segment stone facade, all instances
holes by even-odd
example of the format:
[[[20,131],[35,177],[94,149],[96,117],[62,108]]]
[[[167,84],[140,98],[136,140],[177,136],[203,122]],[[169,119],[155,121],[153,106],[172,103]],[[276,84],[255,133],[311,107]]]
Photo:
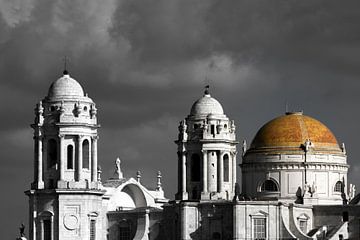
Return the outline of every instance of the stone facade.
[[[52,84],[46,97],[36,105],[34,124],[34,180],[26,193],[29,197],[29,240],[61,240],[65,239],[100,240],[138,240],[263,239],[360,239],[360,218],[359,195],[355,195],[355,186],[347,184],[347,165],[345,145],[339,146],[336,139],[325,125],[300,113],[289,113],[265,124],[259,131],[248,149],[245,140],[242,145],[242,159],[238,158],[235,123],[226,116],[220,103],[211,96],[207,87],[203,96],[194,103],[188,116],[180,123],[177,141],[178,191],[173,201],[165,198],[161,183],[162,176],[160,172],[155,176],[156,188],[151,191],[141,183],[141,172],[134,178],[126,179],[121,169],[121,160],[116,158],[114,175],[106,181],[101,182],[101,169],[98,165],[97,156],[98,129],[96,104],[84,92],[80,84],[65,71],[63,76]],[[242,180],[237,182],[236,166],[241,166]]]

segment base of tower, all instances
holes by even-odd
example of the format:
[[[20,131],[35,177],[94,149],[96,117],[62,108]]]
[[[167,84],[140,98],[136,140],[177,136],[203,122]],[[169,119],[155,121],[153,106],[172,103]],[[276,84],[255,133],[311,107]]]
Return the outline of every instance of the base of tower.
[[[186,192],[177,192],[175,196],[176,200],[188,200],[188,193]]]

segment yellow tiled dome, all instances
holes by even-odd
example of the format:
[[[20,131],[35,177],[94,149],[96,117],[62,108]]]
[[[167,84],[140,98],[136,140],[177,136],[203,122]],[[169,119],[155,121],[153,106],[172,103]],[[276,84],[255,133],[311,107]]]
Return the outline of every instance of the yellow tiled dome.
[[[313,145],[313,150],[340,151],[341,150],[335,137],[331,131],[323,124],[319,121],[308,116],[303,115],[302,112],[294,112],[275,118],[264,125],[257,133],[250,147],[249,151],[262,151],[301,150],[304,146],[305,141],[310,140]]]

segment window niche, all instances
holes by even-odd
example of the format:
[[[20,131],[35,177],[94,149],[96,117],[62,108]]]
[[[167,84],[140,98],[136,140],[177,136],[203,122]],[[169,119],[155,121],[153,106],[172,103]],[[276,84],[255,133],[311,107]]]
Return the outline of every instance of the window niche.
[[[191,181],[198,182],[200,181],[200,158],[198,154],[192,154],[191,159]]]
[[[263,239],[267,239],[268,235],[268,213],[265,212],[260,210],[259,212],[250,215],[251,221],[251,227],[252,235],[252,239],[262,240]]]
[[[89,168],[90,162],[89,164],[90,158],[90,145],[88,140],[86,139],[85,139],[82,144],[82,148],[83,162],[83,168],[88,169],[89,169]]]
[[[42,239],[43,240],[52,240],[53,238],[53,215],[51,212],[45,211],[46,212],[41,212],[39,215],[39,221],[40,225],[38,231],[40,231],[40,232]]]
[[[48,169],[54,167],[56,165],[58,156],[57,141],[54,139],[50,139],[47,144],[47,167]]]
[[[97,233],[96,229],[98,213],[96,212],[92,212],[88,214],[89,220],[89,228],[90,238],[88,239],[92,240],[96,240],[96,231]]]
[[[334,187],[334,192],[339,192],[339,193],[343,192],[343,182],[341,181],[337,181]]]
[[[305,234],[309,231],[308,230],[309,225],[308,227],[309,217],[307,215],[303,214],[301,215],[297,218],[299,227],[301,231]]]
[[[70,170],[74,169],[74,149],[73,145],[68,145],[67,148],[67,169],[71,169]]]
[[[227,154],[226,153],[223,157],[223,170],[224,172],[223,171],[224,182],[229,182],[229,155]]]
[[[265,180],[261,185],[260,190],[262,192],[278,192],[279,190],[279,189],[276,182],[274,180],[270,179],[267,179],[269,180]]]

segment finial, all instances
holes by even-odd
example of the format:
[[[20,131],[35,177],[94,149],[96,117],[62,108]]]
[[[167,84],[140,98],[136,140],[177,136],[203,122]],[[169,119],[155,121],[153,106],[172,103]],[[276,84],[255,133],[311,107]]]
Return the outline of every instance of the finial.
[[[209,90],[210,86],[208,85],[206,85],[205,88],[204,93],[205,95],[209,95],[210,94]]]
[[[156,191],[162,191],[162,187],[161,180],[162,176],[160,171],[158,171],[157,176],[157,184]]]
[[[102,169],[100,165],[98,165],[97,170],[97,174],[98,172],[97,177],[98,182],[101,182],[101,177]]]
[[[136,176],[138,182],[140,183],[141,177],[141,172],[139,171],[137,171]]]
[[[64,69],[63,73],[64,75],[68,75],[69,74],[67,70],[67,63],[68,59],[66,55],[63,60],[64,62]]]

